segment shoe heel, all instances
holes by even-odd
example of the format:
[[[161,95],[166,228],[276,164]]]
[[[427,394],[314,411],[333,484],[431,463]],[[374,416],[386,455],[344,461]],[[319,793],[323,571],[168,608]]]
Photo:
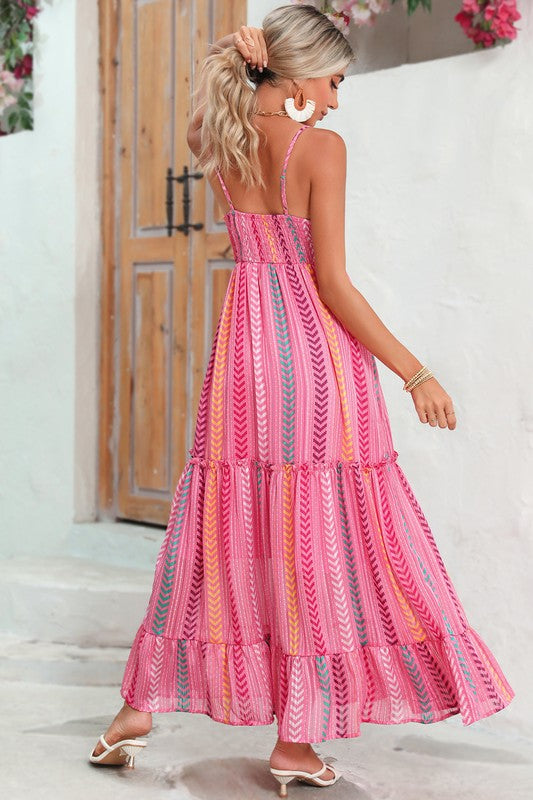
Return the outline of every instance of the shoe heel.
[[[125,764],[127,768],[133,769],[135,765],[135,758],[136,754],[139,749],[140,748],[132,745],[123,745],[121,749],[127,757]]]
[[[287,785],[290,781],[294,779],[294,776],[282,776],[273,774],[274,776],[280,784],[279,791],[279,797],[286,798],[288,797]]]

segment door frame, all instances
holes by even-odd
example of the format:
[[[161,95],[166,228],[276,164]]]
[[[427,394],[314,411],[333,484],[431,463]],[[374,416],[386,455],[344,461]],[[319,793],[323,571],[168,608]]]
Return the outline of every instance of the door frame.
[[[116,431],[114,431],[115,409],[118,320],[115,319],[116,299],[116,259],[115,168],[117,162],[115,148],[117,126],[116,121],[117,76],[120,9],[120,0],[98,0],[99,32],[99,71],[102,127],[101,148],[101,217],[100,226],[102,250],[100,293],[99,412],[98,441],[98,518],[110,519],[114,517],[116,491],[115,478]]]

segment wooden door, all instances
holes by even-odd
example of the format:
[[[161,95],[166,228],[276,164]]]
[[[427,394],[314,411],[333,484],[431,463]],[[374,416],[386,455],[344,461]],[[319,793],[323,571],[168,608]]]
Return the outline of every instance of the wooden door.
[[[188,147],[185,134],[192,114],[191,99],[196,73],[210,43],[236,29],[246,21],[246,3],[183,0],[100,0],[101,24],[101,58],[104,128],[103,171],[103,220],[104,266],[102,304],[100,495],[101,515],[166,525],[174,489],[192,443],[198,402],[217,321],[232,265],[231,248],[220,210],[206,178],[195,167],[195,159]],[[173,189],[173,226],[188,222],[202,227],[168,231],[168,183]],[[168,168],[179,180],[167,181]]]

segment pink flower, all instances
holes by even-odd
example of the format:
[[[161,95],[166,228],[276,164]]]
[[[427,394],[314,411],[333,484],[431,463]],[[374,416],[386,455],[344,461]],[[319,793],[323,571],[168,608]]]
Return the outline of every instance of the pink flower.
[[[479,13],[480,9],[479,3],[475,0],[463,0],[462,11],[466,13],[474,14]]]
[[[490,32],[475,28],[472,33],[471,37],[473,41],[477,44],[482,44],[486,48],[491,46],[495,44],[496,40],[494,36]]]
[[[461,11],[455,15],[454,20],[458,22],[465,32],[468,32],[472,24],[472,16],[463,11]]]
[[[332,23],[346,36],[349,31],[349,21],[344,15],[340,16],[336,14],[332,15],[326,14]]]
[[[17,102],[17,98],[11,94],[5,91],[5,87],[0,84],[0,115],[8,107],[16,103]]]
[[[15,77],[19,78],[29,76],[32,74],[32,55],[28,53],[17,63],[14,69],[14,73]]]
[[[515,21],[521,18],[521,13],[517,10],[516,5],[514,5],[509,2],[503,2],[499,9],[499,14],[500,18],[505,18],[509,21]]]
[[[388,0],[368,0],[368,4],[370,11],[374,14],[379,14],[390,10],[390,5]]]
[[[505,20],[507,20],[510,14],[510,10],[505,3],[500,3],[498,9],[494,9],[495,14],[497,10],[497,15],[500,19]]]
[[[479,45],[490,47],[499,41],[509,41],[516,38],[517,32],[513,25],[514,21],[522,17],[516,8],[516,0],[463,0],[462,10],[454,18],[461,26],[466,35]],[[490,27],[487,31],[487,22]]]
[[[343,1],[345,0],[332,0],[331,5],[336,12],[340,14],[342,12],[344,12],[348,9],[344,8],[349,4]],[[305,2],[305,0],[300,1]]]
[[[0,86],[5,86],[11,93],[18,94],[24,86],[24,79],[17,79],[11,71],[7,70],[2,70],[0,73]]]
[[[503,21],[497,20],[492,27],[492,29],[500,39],[501,38],[512,39],[516,38],[517,31],[513,26]]]
[[[41,11],[35,6],[28,6],[26,9],[26,20],[30,21]]]
[[[357,25],[364,25],[368,23],[371,19],[372,13],[368,7],[364,8],[357,5],[355,5],[350,9],[350,13],[353,20]]]

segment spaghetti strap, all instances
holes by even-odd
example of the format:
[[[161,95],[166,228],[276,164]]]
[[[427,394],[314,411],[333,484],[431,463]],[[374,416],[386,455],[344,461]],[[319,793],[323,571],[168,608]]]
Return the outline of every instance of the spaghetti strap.
[[[290,143],[286,153],[280,178],[281,190],[281,195],[283,210],[284,214],[288,214],[288,211],[286,195],[286,181],[285,179],[287,163],[297,138],[304,129],[311,127],[307,125],[303,125],[295,133]]]
[[[231,210],[235,210],[235,209],[228,190],[224,181],[218,169],[217,168],[216,173],[220,181],[223,190],[227,200],[231,208]]]
[[[285,185],[285,175],[287,163],[297,138],[304,129],[311,127],[307,125],[302,125],[295,133],[290,142],[286,153],[280,178],[281,190],[281,196],[284,214],[288,214]],[[216,168],[216,172],[227,200],[230,206],[231,210],[235,210],[229,191],[225,183],[219,170]]]

